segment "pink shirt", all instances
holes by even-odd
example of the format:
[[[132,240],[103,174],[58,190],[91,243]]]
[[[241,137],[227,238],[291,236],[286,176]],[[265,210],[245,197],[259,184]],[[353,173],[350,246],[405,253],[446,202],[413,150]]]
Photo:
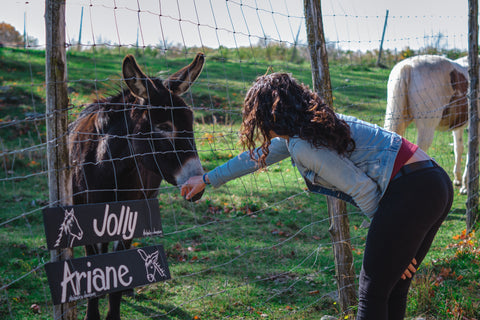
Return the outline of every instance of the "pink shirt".
[[[402,137],[402,143],[398,153],[395,160],[394,165],[392,172],[391,179],[396,175],[407,161],[411,158],[418,148],[418,146],[414,144]]]

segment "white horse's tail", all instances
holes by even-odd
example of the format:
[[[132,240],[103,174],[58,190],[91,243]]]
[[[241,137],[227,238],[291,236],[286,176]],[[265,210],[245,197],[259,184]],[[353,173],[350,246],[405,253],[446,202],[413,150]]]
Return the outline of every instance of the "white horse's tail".
[[[399,64],[393,68],[390,74],[387,87],[387,105],[385,117],[384,128],[402,135],[404,134],[406,128],[411,120],[408,109],[408,85],[410,80],[411,66],[407,64]]]

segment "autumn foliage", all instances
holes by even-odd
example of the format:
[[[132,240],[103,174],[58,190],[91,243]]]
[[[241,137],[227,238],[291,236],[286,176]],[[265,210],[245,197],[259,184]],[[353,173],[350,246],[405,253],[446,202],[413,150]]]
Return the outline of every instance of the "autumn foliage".
[[[2,44],[17,45],[23,44],[23,38],[21,34],[11,25],[7,23],[1,21],[0,26],[0,43]]]

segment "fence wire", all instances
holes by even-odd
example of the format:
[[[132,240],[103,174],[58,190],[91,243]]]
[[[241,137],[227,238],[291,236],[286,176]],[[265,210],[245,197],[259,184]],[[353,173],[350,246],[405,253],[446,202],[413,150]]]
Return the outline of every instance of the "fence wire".
[[[160,184],[158,199],[164,233],[163,237],[150,237],[134,240],[133,247],[164,244],[173,280],[136,289],[121,302],[124,319],[202,319],[239,318],[312,319],[328,314],[339,317],[341,313],[336,301],[335,270],[325,198],[306,191],[303,179],[288,159],[265,170],[241,178],[216,189],[208,187],[201,201],[191,203],[183,200],[178,187],[164,181]],[[204,52],[206,61],[202,74],[183,98],[194,113],[194,133],[198,154],[205,170],[211,170],[242,151],[238,143],[243,98],[256,77],[271,69],[290,73],[301,82],[311,85],[311,73],[305,37],[305,21],[302,1],[241,0],[149,1],[77,1],[67,3],[67,53],[70,122],[74,121],[90,103],[121,94],[126,87],[122,74],[122,61],[127,54],[132,54],[147,75],[164,79],[192,61],[197,52]],[[44,267],[50,259],[45,240],[42,210],[51,205],[48,200],[45,121],[45,98],[44,43],[40,40],[24,48],[0,47],[2,75],[0,90],[0,239],[1,243],[0,316],[6,319],[51,319],[52,304]],[[466,27],[425,33],[407,32],[400,25],[464,24],[468,12],[443,16],[435,14],[412,16],[403,13],[390,15],[382,69],[375,66],[385,13],[352,6],[351,1],[338,1],[324,9],[335,107],[338,112],[353,115],[382,126],[386,118],[387,85],[398,78],[389,78],[393,66],[411,55],[434,54],[456,59],[466,54]],[[428,152],[453,176],[454,154],[450,130],[436,131]],[[355,269],[359,274],[368,222],[356,208],[348,207],[351,226]],[[108,160],[97,159],[95,164],[104,165],[148,155],[135,153],[110,155]],[[35,3],[27,2],[20,5],[29,17],[42,16]],[[464,196],[457,192],[453,212],[460,219],[464,211]],[[412,123],[403,134],[416,143],[418,129]],[[436,105],[433,110],[423,112],[426,119],[445,109]],[[77,307],[81,316],[85,313],[86,301],[79,301]],[[116,110],[124,114],[126,103],[118,103]],[[75,257],[84,256],[83,249],[75,248]],[[107,299],[101,299],[101,310],[107,310]],[[99,139],[106,138],[105,133],[99,131]],[[29,29],[42,27],[29,23]]]

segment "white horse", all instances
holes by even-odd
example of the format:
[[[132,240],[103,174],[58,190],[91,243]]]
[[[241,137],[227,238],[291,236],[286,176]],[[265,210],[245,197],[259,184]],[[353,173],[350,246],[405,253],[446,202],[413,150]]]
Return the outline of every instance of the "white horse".
[[[463,56],[465,57],[459,58],[453,61],[455,62],[466,69],[467,71],[468,65],[468,56]],[[480,59],[480,56],[479,57]]]
[[[463,143],[463,130],[468,121],[468,104],[467,100],[468,82],[468,74],[466,68],[451,60],[440,56],[428,55],[422,55],[406,59],[394,66],[389,77],[387,91],[387,106],[384,127],[403,136],[409,124],[413,121],[417,128],[417,145],[426,152],[431,145],[435,130],[444,131],[453,131],[455,162],[454,169],[454,183],[458,185],[462,184],[460,193],[466,193],[466,174],[461,175],[461,159],[464,148]]]

